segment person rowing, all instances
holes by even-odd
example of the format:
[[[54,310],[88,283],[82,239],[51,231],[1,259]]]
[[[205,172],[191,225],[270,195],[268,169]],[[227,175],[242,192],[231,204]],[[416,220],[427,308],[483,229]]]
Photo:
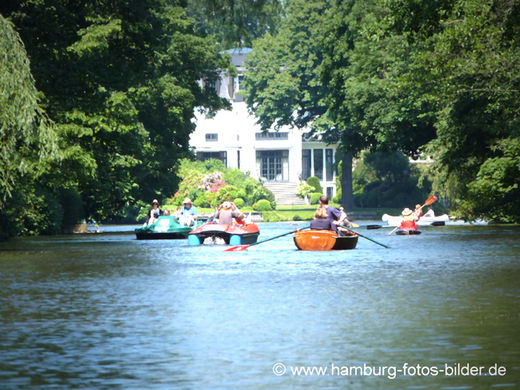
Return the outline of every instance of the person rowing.
[[[342,216],[341,211],[336,208],[332,207],[328,205],[328,197],[324,195],[322,195],[319,199],[320,204],[320,208],[324,208],[326,212],[327,218],[330,222],[332,228],[330,229],[336,232],[338,231],[337,226],[338,225],[333,222],[336,221],[340,221]]]
[[[333,224],[329,218],[328,219],[326,207],[322,206],[321,206],[316,210],[315,214],[315,218],[311,221],[310,225],[310,229],[315,230],[333,230]]]
[[[418,220],[417,216],[411,209],[407,208],[405,208],[402,212],[402,219],[400,225],[398,229],[401,230],[417,230],[417,227],[415,221]]]

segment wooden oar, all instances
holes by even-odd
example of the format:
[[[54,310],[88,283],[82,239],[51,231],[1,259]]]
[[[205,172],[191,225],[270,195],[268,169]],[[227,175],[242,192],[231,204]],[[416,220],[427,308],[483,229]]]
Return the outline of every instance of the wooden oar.
[[[386,248],[390,248],[390,247],[377,241],[365,236],[361,234],[356,231],[354,231],[345,226],[339,224],[338,226],[343,228],[350,232],[355,234],[366,239],[375,243]]]
[[[268,239],[264,240],[254,243],[235,246],[225,249],[225,251],[243,251],[247,249],[248,247],[256,245],[276,239],[299,231],[302,230],[308,229],[308,227],[304,228],[292,231],[276,236],[272,237]]]

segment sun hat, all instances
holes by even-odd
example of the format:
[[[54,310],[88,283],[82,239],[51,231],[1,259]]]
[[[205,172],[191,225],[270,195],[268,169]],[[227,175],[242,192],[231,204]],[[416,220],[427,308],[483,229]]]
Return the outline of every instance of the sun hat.
[[[152,204],[159,204],[158,200],[156,199],[155,198],[152,202]]]
[[[408,209],[410,208],[406,208],[402,211],[402,215],[405,216],[409,215],[413,213],[412,210]]]
[[[227,201],[222,204],[222,208],[228,210],[226,209],[231,209],[232,207],[230,202]]]
[[[192,202],[190,198],[185,198],[183,202],[183,204],[187,204],[187,203],[191,204]]]

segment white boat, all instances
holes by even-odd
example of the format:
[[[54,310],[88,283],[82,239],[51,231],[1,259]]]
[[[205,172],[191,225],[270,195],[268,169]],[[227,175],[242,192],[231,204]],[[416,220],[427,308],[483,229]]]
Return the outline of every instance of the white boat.
[[[435,222],[449,222],[450,218],[448,214],[444,214],[439,216],[433,216],[423,215],[417,222],[416,220],[416,225],[421,226],[430,225]],[[402,218],[401,216],[392,216],[387,214],[383,214],[382,221],[386,222],[390,226],[398,226],[401,224]]]

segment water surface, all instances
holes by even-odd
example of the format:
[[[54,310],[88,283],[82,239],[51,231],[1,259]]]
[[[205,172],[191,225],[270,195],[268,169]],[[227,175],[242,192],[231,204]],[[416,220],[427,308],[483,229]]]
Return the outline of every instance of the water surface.
[[[386,236],[388,229],[370,230],[359,228],[361,233],[392,246],[388,250],[360,238],[357,250],[337,252],[298,252],[290,235],[240,252],[224,252],[222,247],[188,247],[186,241],[137,241],[132,234],[99,234],[30,238],[0,244],[0,383],[3,388],[153,388],[220,389],[327,388],[447,389],[520,388],[520,228],[459,226],[423,229],[423,235],[410,237]],[[411,372],[390,376],[348,375],[330,371],[332,367],[364,366],[401,368],[405,365],[442,368],[456,364],[488,367],[496,364],[507,369],[505,376],[425,376]],[[261,224],[261,240],[305,225]],[[325,376],[293,375],[291,370],[303,366],[327,367]],[[277,377],[273,372],[274,363],[283,363],[286,374]]]

